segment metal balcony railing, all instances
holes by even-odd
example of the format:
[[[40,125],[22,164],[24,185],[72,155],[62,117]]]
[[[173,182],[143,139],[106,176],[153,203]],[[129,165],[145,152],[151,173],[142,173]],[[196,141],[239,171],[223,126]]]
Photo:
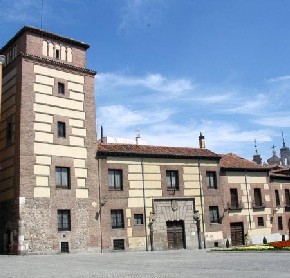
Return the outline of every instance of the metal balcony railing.
[[[256,201],[252,202],[252,208],[255,209],[264,209],[266,206],[265,202],[261,201],[262,202],[254,202]]]
[[[243,208],[242,203],[243,202],[233,202],[235,203],[228,202],[227,205],[227,209],[230,210],[241,210]]]

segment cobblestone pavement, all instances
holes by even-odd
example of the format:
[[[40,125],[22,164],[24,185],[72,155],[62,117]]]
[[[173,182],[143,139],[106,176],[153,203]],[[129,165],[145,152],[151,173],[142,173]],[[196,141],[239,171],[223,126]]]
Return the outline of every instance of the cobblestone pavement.
[[[207,252],[204,250],[180,250],[178,251],[148,252],[126,252],[95,254],[77,254],[53,255],[45,256],[41,255],[21,256],[0,256],[0,277],[11,278],[30,278],[34,277],[41,278],[58,278],[67,277],[84,278],[107,277],[129,278],[138,277],[162,278],[169,277],[223,277],[221,278],[234,277],[242,278],[251,277],[261,277],[265,278],[269,277],[290,278],[290,253],[280,252],[275,253],[259,252],[252,253],[246,252]]]

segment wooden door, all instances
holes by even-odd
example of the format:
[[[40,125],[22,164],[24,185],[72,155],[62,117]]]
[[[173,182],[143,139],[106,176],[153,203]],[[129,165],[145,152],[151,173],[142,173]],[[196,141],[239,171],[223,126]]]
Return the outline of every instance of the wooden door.
[[[231,234],[231,238],[232,246],[244,245],[244,231],[243,224],[242,222],[238,222],[236,223],[232,223],[230,224]]]
[[[168,221],[166,222],[167,228],[167,233],[168,245],[168,249],[181,249],[185,248],[184,233],[184,225],[183,221]]]

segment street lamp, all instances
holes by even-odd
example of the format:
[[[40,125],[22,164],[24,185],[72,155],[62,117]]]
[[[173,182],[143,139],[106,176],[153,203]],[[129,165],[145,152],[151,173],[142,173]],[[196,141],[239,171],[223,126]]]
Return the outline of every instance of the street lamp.
[[[150,212],[149,220],[150,234],[150,239],[151,251],[154,251],[154,249],[153,242],[154,244],[153,234],[154,230],[153,229],[153,225],[156,220],[156,216],[155,212]]]
[[[198,248],[201,249],[202,249],[201,239],[200,230],[200,217],[198,209],[197,212],[196,210],[193,216],[193,218],[196,224],[197,228],[198,244]]]
[[[1,117],[1,106],[2,90],[2,65],[4,65],[6,60],[4,55],[0,55],[0,119]]]

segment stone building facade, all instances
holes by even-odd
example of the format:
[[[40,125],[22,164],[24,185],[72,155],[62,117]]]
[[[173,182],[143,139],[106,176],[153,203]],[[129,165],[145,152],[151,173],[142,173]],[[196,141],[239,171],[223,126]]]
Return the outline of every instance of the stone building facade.
[[[274,169],[268,166],[262,166],[231,153],[221,156],[211,153],[209,158],[207,149],[180,148],[116,144],[102,144],[98,146],[97,157],[99,165],[101,214],[105,220],[101,220],[103,243],[102,250],[106,251],[123,249],[128,250],[152,250],[208,248],[225,246],[228,239],[230,245],[259,244],[263,242],[264,237],[270,242],[289,238],[290,218],[289,208],[290,202],[289,169]],[[115,211],[119,211],[121,224],[114,227]],[[170,177],[174,172],[176,179],[176,188],[172,191]],[[199,214],[199,234],[196,219],[197,210]],[[136,221],[137,216],[141,218],[141,222]]]
[[[95,217],[98,204],[97,176],[96,172],[97,164],[95,157],[96,131],[94,92],[94,80],[95,72],[86,68],[86,51],[90,45],[35,28],[25,26],[1,49],[0,54],[6,56],[6,65],[3,70],[3,88],[0,144],[1,152],[0,162],[1,166],[0,179],[0,253],[54,253],[63,252],[94,251],[99,250],[98,232],[99,224]]]
[[[3,69],[0,134],[0,254],[53,254],[63,252],[105,252],[119,250],[128,251],[207,248],[225,245],[228,240],[231,245],[241,245],[249,243],[262,243],[264,237],[269,241],[289,239],[290,221],[290,175],[288,159],[289,150],[284,143],[281,152],[282,161],[273,165],[262,166],[257,153],[257,163],[246,160],[233,154],[218,155],[205,148],[204,136],[199,136],[199,148],[166,147],[143,145],[121,143],[97,143],[94,92],[94,80],[95,72],[86,68],[86,52],[90,45],[35,28],[25,26],[0,51],[5,57],[6,63]]]
[[[206,185],[206,174],[218,172],[220,156],[213,153],[206,149],[163,147],[140,145],[108,144],[98,144],[97,156],[99,168],[102,239],[102,250],[124,249],[129,250],[160,250],[186,248],[191,249],[197,248],[204,239],[204,222],[208,218],[204,214],[204,204],[203,189]],[[115,221],[117,212],[120,222],[116,225]],[[198,231],[197,221],[200,226]],[[199,219],[197,219],[197,211],[199,215]]]

